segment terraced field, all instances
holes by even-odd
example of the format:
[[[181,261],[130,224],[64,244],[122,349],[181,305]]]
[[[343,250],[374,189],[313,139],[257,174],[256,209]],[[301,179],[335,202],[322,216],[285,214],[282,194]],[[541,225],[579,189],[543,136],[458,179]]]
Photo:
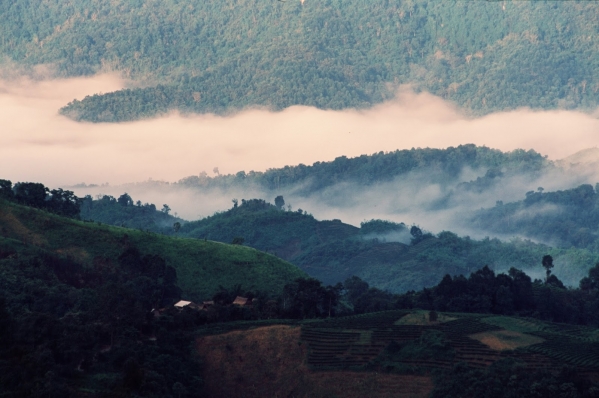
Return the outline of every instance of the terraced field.
[[[415,371],[426,372],[434,368],[448,368],[459,362],[465,362],[476,368],[484,368],[501,359],[510,357],[520,360],[530,367],[556,370],[565,364],[576,367],[579,372],[595,377],[599,376],[599,337],[595,328],[547,323],[527,319],[470,314],[441,314],[445,322],[418,322],[422,324],[407,324],[401,321],[410,312],[402,311],[387,311],[378,313],[305,323],[302,327],[301,338],[308,346],[308,365],[315,370],[351,369],[356,370],[372,369],[393,341],[399,347],[420,342],[426,331],[433,331],[444,338],[451,349],[451,354],[439,357],[429,356],[402,358],[400,363]]]
[[[272,320],[233,322],[202,327],[198,332],[198,351],[207,365],[203,376],[211,396],[250,397],[277,396],[346,397],[407,398],[426,397],[433,390],[433,369],[449,369],[459,363],[467,363],[471,368],[484,369],[501,359],[514,358],[532,370],[546,370],[558,373],[564,364],[572,366],[578,375],[599,383],[599,331],[595,328],[544,322],[533,319],[478,314],[438,313],[435,321],[430,321],[430,313],[426,311],[402,311],[398,310],[321,320]]]

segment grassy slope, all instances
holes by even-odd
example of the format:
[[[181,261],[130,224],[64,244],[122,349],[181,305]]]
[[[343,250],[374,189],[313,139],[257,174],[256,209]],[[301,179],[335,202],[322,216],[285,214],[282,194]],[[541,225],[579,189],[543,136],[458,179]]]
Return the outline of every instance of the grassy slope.
[[[241,206],[183,226],[180,233],[190,237],[212,239],[228,243],[236,236],[244,237],[247,245],[262,250],[267,250],[305,270],[308,274],[328,284],[340,282],[353,275],[359,276],[373,286],[398,292],[436,285],[444,275],[468,274],[487,265],[496,270],[506,272],[511,266],[533,273],[533,277],[542,277],[541,258],[547,253],[554,257],[556,266],[554,273],[567,284],[577,285],[579,281],[599,259],[598,254],[582,249],[565,249],[553,248],[527,241],[502,242],[497,239],[477,241],[446,232],[412,245],[395,242],[365,240],[359,229],[341,222],[315,220],[312,216],[278,210],[266,205],[263,209],[253,210]]]
[[[248,247],[236,246],[215,242],[192,239],[167,237],[156,234],[92,223],[87,223],[59,217],[42,211],[0,201],[0,233],[4,250],[11,248],[18,252],[36,248],[70,256],[87,264],[93,264],[94,260],[101,257],[114,261],[124,249],[127,241],[135,246],[144,254],[157,254],[164,258],[168,264],[176,268],[178,276],[178,284],[182,288],[184,297],[194,300],[206,299],[218,290],[219,285],[229,288],[237,284],[241,285],[243,289],[273,293],[281,291],[285,284],[305,274],[294,266],[275,257]]]

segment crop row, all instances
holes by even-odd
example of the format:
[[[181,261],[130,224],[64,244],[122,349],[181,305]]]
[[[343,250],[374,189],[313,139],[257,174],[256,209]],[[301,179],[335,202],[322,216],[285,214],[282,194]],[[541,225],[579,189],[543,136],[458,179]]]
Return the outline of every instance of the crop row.
[[[382,312],[352,316],[348,317],[327,319],[319,322],[315,322],[304,325],[304,327],[309,328],[313,327],[323,329],[323,328],[340,329],[353,329],[368,330],[391,327],[398,320],[408,313],[404,311],[386,311]]]
[[[575,365],[589,367],[599,367],[599,348],[597,344],[580,341],[574,341],[566,339],[547,341],[543,343],[527,347],[528,351],[540,353],[548,356],[560,362],[567,362]]]
[[[443,332],[450,338],[455,338],[488,331],[501,330],[501,328],[497,326],[484,323],[475,318],[468,318],[466,317],[444,323],[439,325],[439,329]]]

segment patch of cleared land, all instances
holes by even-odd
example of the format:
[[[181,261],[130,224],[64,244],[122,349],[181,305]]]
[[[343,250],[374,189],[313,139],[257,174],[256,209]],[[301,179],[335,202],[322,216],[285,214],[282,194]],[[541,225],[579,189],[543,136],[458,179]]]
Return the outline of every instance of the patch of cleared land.
[[[197,341],[198,352],[205,366],[202,376],[205,383],[205,389],[208,396],[239,397],[295,397],[328,398],[333,397],[356,398],[368,397],[385,398],[425,398],[430,394],[434,386],[431,377],[367,372],[335,371],[313,371],[307,365],[308,348],[306,344],[301,342],[301,327],[276,325],[241,331],[234,331],[225,334],[201,337]]]
[[[521,347],[529,346],[535,344],[543,343],[545,340],[539,337],[511,330],[500,330],[498,331],[493,331],[474,334],[469,336],[471,338],[481,342],[490,348],[497,351],[512,350]]]
[[[396,325],[433,325],[447,322],[458,319],[456,317],[452,317],[445,315],[441,313],[437,313],[437,321],[430,321],[430,311],[418,311],[404,316],[394,323]]]

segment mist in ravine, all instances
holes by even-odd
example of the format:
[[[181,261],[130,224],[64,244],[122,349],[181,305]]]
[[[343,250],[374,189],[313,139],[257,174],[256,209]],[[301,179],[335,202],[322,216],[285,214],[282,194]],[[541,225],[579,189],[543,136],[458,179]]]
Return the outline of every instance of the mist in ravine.
[[[597,168],[587,159],[575,168],[558,168],[540,176],[512,176],[480,194],[456,191],[454,185],[429,184],[428,170],[422,170],[365,188],[348,183],[333,186],[307,197],[299,193],[298,187],[273,192],[250,186],[242,189],[203,191],[183,188],[168,183],[205,172],[209,175],[235,173],[239,171],[264,171],[270,168],[332,160],[341,155],[349,157],[416,147],[444,148],[469,143],[509,151],[520,148],[535,150],[555,161],[586,148],[596,147],[599,141],[599,120],[592,114],[573,111],[535,111],[524,109],[476,118],[468,117],[449,102],[426,93],[415,93],[407,86],[401,88],[394,100],[363,110],[331,111],[299,106],[276,112],[260,109],[248,109],[231,116],[171,114],[152,119],[118,124],[95,124],[74,122],[58,114],[58,109],[73,99],[100,92],[114,91],[128,84],[114,76],[104,75],[91,78],[34,81],[23,77],[0,81],[0,177],[14,181],[37,181],[52,187],[66,187],[81,183],[98,185],[93,187],[73,189],[78,195],[121,194],[126,191],[135,199],[160,205],[167,203],[180,217],[193,220],[230,208],[232,199],[262,198],[273,203],[275,196],[281,194],[293,209],[302,208],[319,219],[337,218],[357,226],[361,221],[378,218],[418,225],[433,232],[448,230],[476,236],[477,231],[461,222],[464,214],[475,209],[492,206],[499,200],[507,202],[524,199],[525,192],[542,186],[546,191],[571,188],[583,183],[599,183]],[[467,182],[485,174],[486,170],[463,170],[456,182]],[[446,200],[443,206],[436,205],[442,199]]]

